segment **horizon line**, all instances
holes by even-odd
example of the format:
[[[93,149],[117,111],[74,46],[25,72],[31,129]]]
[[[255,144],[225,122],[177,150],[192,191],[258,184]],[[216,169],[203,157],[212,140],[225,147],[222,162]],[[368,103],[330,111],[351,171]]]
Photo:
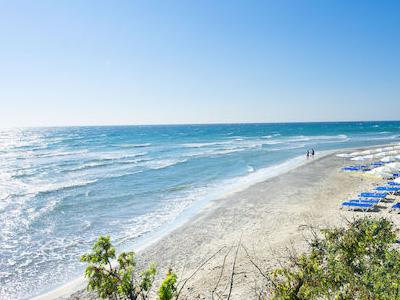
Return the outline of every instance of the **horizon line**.
[[[351,120],[329,121],[287,121],[283,122],[279,121],[273,122],[215,122],[205,123],[201,122],[197,123],[153,123],[121,124],[105,124],[73,125],[42,125],[24,126],[20,126],[0,127],[0,129],[18,129],[41,128],[61,128],[65,127],[69,128],[78,127],[125,127],[136,126],[140,127],[151,126],[196,126],[219,125],[246,125],[281,124],[309,124],[338,123],[357,123],[361,122],[365,123],[380,122],[400,122],[400,119],[392,120]]]

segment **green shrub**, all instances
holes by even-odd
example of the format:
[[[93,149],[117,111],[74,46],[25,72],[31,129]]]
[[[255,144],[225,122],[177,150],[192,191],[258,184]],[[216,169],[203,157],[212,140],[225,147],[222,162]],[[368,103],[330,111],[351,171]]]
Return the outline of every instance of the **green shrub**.
[[[151,264],[147,269],[138,275],[135,272],[136,263],[134,252],[123,252],[118,257],[116,266],[112,266],[112,261],[116,259],[115,249],[111,244],[109,236],[100,236],[92,248],[92,252],[82,256],[81,261],[88,264],[85,270],[85,275],[88,279],[88,290],[96,291],[100,298],[123,299],[148,299],[148,294],[152,287],[156,273],[155,265]]]
[[[177,275],[170,269],[166,277],[162,283],[159,289],[158,294],[158,299],[161,300],[173,300],[176,295],[177,288],[176,287]]]
[[[271,283],[272,281],[271,299],[377,299],[387,300],[400,299],[400,253],[394,246],[396,235],[392,223],[384,218],[378,219],[364,218],[356,220],[349,224],[347,228],[339,228],[323,230],[321,238],[315,237],[311,244],[311,252],[294,258],[288,266],[277,269],[272,272]]]

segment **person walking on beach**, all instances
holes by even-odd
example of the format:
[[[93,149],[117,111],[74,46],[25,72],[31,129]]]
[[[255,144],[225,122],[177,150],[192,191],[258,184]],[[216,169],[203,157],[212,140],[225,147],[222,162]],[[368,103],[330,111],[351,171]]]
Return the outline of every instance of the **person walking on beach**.
[[[309,149],[308,151],[307,149],[307,154],[306,155],[307,159],[309,159],[310,153]]]
[[[314,158],[315,152],[313,148],[311,151],[312,158]]]

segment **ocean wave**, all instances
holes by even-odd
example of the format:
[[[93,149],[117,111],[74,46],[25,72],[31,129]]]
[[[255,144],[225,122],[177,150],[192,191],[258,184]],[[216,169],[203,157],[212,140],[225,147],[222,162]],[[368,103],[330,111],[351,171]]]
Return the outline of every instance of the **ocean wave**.
[[[379,141],[399,139],[400,137],[400,135],[381,136],[377,136],[366,135],[362,136],[356,137],[353,139],[361,141],[367,139],[369,140],[367,141]]]
[[[109,157],[105,157],[88,161],[76,167],[68,168],[61,171],[65,173],[72,172],[78,172],[87,170],[94,169],[109,167],[117,165],[137,165],[143,162],[150,160],[151,159],[141,159],[147,154],[143,153],[142,154],[130,155],[125,155],[113,158]]]
[[[223,145],[232,143],[232,141],[222,142],[222,141],[220,142],[213,142],[195,143],[190,143],[182,144],[183,147],[188,148],[200,148],[212,146]]]
[[[181,184],[181,185],[170,187],[165,190],[165,192],[170,193],[172,193],[186,190],[187,189],[191,186],[186,184]]]
[[[86,245],[90,242],[83,238],[76,235],[68,238],[49,236],[46,241],[34,239],[30,241],[22,240],[17,248],[18,252],[4,253],[4,258],[1,262],[6,268],[7,272],[1,272],[0,277],[2,280],[2,288],[0,288],[0,299],[27,299],[27,296],[30,292],[29,300],[35,294],[42,291],[43,287],[41,284],[54,281],[54,272],[58,273],[61,279],[65,281],[70,279],[71,274],[76,274],[77,268],[72,266],[74,261],[80,255],[78,245]],[[43,272],[43,266],[48,266],[53,272]],[[93,237],[89,236],[90,241]],[[59,262],[67,263],[65,265]]]
[[[68,156],[84,154],[89,152],[89,151],[85,149],[85,150],[75,151],[53,152],[55,153],[50,152],[50,153],[39,154],[35,154],[35,157],[40,158],[46,158],[55,157]]]
[[[118,144],[114,145],[114,146],[122,148],[144,148],[152,146],[152,144],[150,143],[142,143],[140,144]]]
[[[231,154],[236,152],[240,152],[250,149],[247,147],[225,147],[227,148],[211,149],[205,150],[197,152],[186,153],[184,156],[186,158],[197,158],[214,157],[222,155]]]
[[[223,143],[225,144],[218,143],[218,147],[213,147],[209,148],[203,147],[192,147],[195,149],[203,149],[200,151],[193,151],[189,153],[185,153],[185,156],[192,157],[200,157],[215,156],[234,153],[236,152],[249,151],[262,148],[285,143],[286,142],[281,140],[267,139],[244,139],[242,140],[233,140],[229,142]],[[217,146],[217,143],[213,144]]]
[[[130,153],[122,152],[124,153],[116,152],[105,152],[101,153],[94,153],[95,157],[89,161],[95,162],[112,161],[120,161],[128,159],[133,159],[146,156],[148,154],[147,152],[135,153]]]
[[[250,138],[236,137],[230,140],[221,142],[197,143],[193,143],[183,144],[183,147],[195,149],[208,148],[210,149],[203,152],[192,154],[192,156],[204,156],[209,154],[212,155],[224,154],[252,149],[256,148],[260,148],[264,145],[272,145],[284,143],[284,141],[270,139],[274,136],[272,135],[261,138]]]
[[[33,197],[41,195],[47,195],[45,194],[60,192],[90,185],[96,183],[99,179],[93,179],[89,180],[72,180],[54,183],[41,183],[35,182],[35,186],[28,184],[23,184],[17,189],[21,192],[12,192],[8,193],[6,199],[14,198],[18,198],[28,196]]]
[[[289,144],[282,146],[270,148],[267,149],[267,151],[273,152],[275,151],[290,150],[303,148],[307,145],[303,143],[304,144]]]
[[[29,209],[29,211],[27,223],[27,227],[32,226],[33,223],[48,214],[52,213],[61,200],[59,199],[54,199],[54,198],[46,202],[46,204],[42,207],[38,207]],[[47,233],[51,233],[51,228],[47,228]]]
[[[107,167],[113,164],[112,160],[105,160],[101,162],[94,162],[88,163],[72,168],[70,168],[62,170],[62,172],[66,173],[73,172],[77,172],[91,169]]]
[[[238,152],[241,152],[247,150],[247,148],[243,148],[237,147],[239,148],[234,148],[218,150],[214,151],[209,154],[212,156],[217,156],[226,154],[230,154]]]
[[[249,172],[250,173],[255,171],[254,167],[250,165],[248,165],[247,168],[247,172]]]
[[[292,142],[305,142],[309,141],[326,140],[344,140],[348,139],[348,136],[344,134],[339,134],[337,135],[329,135],[311,136],[307,136],[301,135],[288,138],[287,141]]]
[[[261,144],[266,145],[273,145],[282,144],[285,142],[276,140],[271,140],[269,141],[265,141]]]
[[[149,161],[144,164],[144,166],[150,169],[156,170],[163,169],[169,167],[186,162],[188,160],[186,159],[162,159],[164,160],[159,160]]]
[[[34,192],[35,195],[47,194],[50,193],[60,192],[86,186],[96,183],[99,180],[95,179],[91,179],[93,180],[73,180],[65,182],[58,183],[46,185],[42,187],[40,187],[36,190]]]
[[[33,176],[36,176],[37,174],[40,170],[36,169],[25,169],[21,168],[21,169],[15,171],[10,177],[10,179],[21,179]]]
[[[204,148],[208,147],[213,148],[236,147],[251,147],[260,146],[264,143],[268,143],[270,141],[265,141],[266,138],[253,138],[237,137],[233,137],[235,138],[229,140],[223,141],[212,142],[196,143],[187,143],[182,145],[186,148]]]

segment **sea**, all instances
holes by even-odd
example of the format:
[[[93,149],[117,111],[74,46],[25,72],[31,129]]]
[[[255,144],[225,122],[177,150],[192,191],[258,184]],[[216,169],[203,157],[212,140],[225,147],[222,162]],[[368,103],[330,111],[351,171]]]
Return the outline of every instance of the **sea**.
[[[126,126],[26,128],[0,129],[0,299],[28,299],[60,286],[83,274],[84,266],[79,260],[80,256],[89,250],[98,236],[108,234],[119,251],[138,248],[175,228],[194,215],[207,203],[289,169],[304,161],[307,150],[314,149],[317,155],[328,150],[394,143],[400,143],[400,122],[341,122],[334,123],[238,124]]]

